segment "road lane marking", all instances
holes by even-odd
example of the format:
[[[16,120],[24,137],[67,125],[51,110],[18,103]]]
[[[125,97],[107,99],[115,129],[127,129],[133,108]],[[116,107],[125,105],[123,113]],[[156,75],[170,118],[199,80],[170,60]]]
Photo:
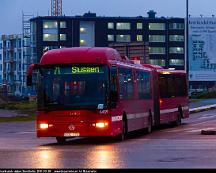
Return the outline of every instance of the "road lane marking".
[[[34,131],[28,131],[30,132],[27,131],[25,132],[14,132],[17,134],[26,134],[37,133]]]
[[[215,115],[211,116],[205,116],[197,118],[199,119],[209,119],[207,118],[211,119],[209,118],[215,118]]]

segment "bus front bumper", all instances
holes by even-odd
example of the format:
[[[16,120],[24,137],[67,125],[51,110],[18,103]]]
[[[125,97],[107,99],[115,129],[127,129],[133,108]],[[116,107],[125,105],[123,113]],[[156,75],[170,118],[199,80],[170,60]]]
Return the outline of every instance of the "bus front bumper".
[[[102,136],[106,137],[111,136],[115,136],[120,134],[121,132],[121,123],[113,123],[106,121],[100,121],[102,122],[92,123],[43,123],[45,122],[38,123],[37,128],[37,137],[79,137],[77,136],[84,137]]]

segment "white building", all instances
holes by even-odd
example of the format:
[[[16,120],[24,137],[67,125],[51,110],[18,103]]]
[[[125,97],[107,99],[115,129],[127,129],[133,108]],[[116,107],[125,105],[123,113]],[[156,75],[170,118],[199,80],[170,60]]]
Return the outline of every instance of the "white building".
[[[0,84],[1,86],[5,86],[7,91],[4,91],[9,95],[14,95],[19,96],[28,94],[28,89],[26,85],[26,75],[28,63],[24,55],[28,54],[29,49],[28,51],[27,49],[23,47],[24,41],[22,35],[2,35],[0,39]]]

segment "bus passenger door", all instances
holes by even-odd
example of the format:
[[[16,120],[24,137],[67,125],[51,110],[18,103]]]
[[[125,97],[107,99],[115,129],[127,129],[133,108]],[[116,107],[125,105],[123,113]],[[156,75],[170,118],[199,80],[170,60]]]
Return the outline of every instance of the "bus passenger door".
[[[119,97],[118,99],[118,90],[117,75],[117,70],[116,66],[111,66],[110,73],[110,104],[111,108],[116,108]]]
[[[153,90],[153,94],[154,106],[154,125],[156,125],[156,126],[160,124],[160,101],[159,97],[160,99],[159,94],[159,80],[158,75],[156,71],[154,71],[153,74],[152,82],[153,86],[152,85]]]

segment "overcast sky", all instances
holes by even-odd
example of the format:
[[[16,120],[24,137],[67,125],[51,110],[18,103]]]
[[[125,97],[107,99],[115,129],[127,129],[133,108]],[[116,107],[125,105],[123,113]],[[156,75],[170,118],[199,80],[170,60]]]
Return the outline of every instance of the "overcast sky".
[[[147,16],[147,12],[150,10],[156,11],[158,17],[164,16],[167,17],[185,17],[186,4],[185,1],[187,0],[63,0],[63,14],[70,16],[79,15],[89,11],[94,12],[101,16]],[[0,0],[0,35],[5,34],[17,34],[22,32],[22,11],[26,14],[30,14],[42,16],[48,15],[50,12],[50,0]],[[189,13],[193,16],[198,16],[201,14],[210,17],[213,13],[216,17],[216,0],[189,0]]]

